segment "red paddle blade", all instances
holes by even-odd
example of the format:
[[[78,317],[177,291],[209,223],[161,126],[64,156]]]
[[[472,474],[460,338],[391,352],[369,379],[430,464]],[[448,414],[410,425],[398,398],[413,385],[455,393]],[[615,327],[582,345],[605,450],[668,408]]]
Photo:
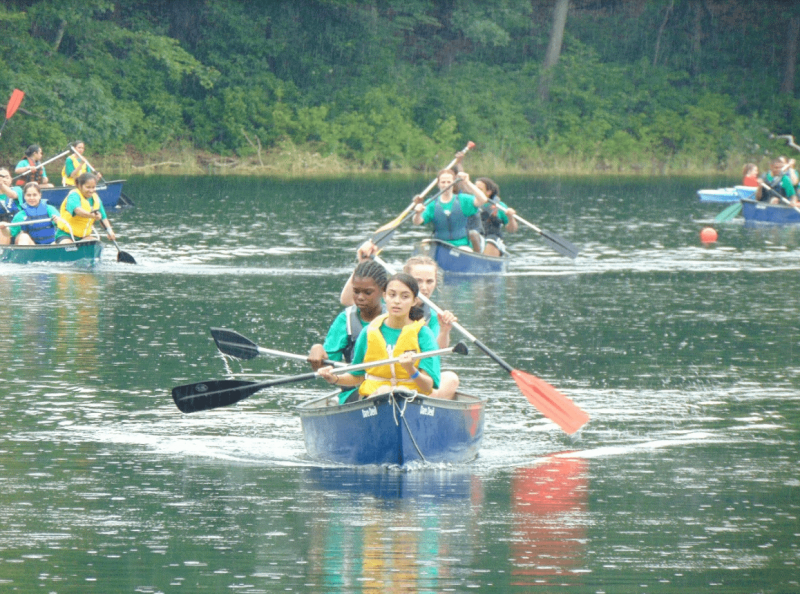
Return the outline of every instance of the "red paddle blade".
[[[7,105],[6,114],[6,119],[11,118],[17,110],[21,102],[24,97],[24,92],[18,89],[14,89],[10,98]]]
[[[589,415],[575,405],[572,400],[567,397],[546,382],[536,377],[518,370],[512,370],[511,375],[526,398],[533,405],[545,416],[555,422],[568,434],[572,434],[578,431],[589,419]]]

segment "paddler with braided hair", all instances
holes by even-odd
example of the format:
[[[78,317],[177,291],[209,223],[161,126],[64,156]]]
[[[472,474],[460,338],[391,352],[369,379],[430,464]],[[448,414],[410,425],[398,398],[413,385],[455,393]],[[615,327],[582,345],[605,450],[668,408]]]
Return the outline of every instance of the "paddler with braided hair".
[[[330,366],[319,369],[318,374],[329,383],[341,386],[359,386],[359,393],[362,398],[390,391],[397,386],[429,396],[440,384],[440,361],[438,356],[413,360],[412,356],[417,353],[433,351],[438,349],[435,337],[424,322],[422,309],[415,305],[420,290],[415,279],[406,273],[398,273],[389,278],[384,295],[387,313],[376,318],[359,337],[354,348],[353,364],[384,360],[395,357],[401,358],[396,364],[384,365],[350,373],[333,374]]]

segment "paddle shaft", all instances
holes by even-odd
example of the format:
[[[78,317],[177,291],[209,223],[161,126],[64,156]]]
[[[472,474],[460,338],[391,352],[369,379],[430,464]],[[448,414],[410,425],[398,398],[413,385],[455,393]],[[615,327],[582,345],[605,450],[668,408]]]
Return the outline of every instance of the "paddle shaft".
[[[12,222],[7,223],[5,226],[9,227],[14,226],[18,226],[36,224],[46,222],[52,222],[52,220],[48,218],[44,218],[42,219],[37,219],[21,221],[16,223]]]
[[[35,166],[34,169],[42,168],[46,165],[51,163],[56,160],[66,155],[71,151],[67,150],[53,157],[46,161]],[[25,175],[28,175],[28,173],[24,173],[16,176],[11,181],[16,180]]]
[[[788,199],[782,195],[775,189],[764,182],[759,180],[760,185],[767,190],[773,194],[782,201],[793,208],[800,214],[800,208],[791,203]]]
[[[541,229],[535,225],[524,219],[515,213],[514,216],[515,220],[527,226],[536,232],[550,243],[553,248],[561,254],[571,258],[576,259],[579,249],[567,241],[551,233]],[[492,206],[496,206],[504,212],[507,212],[507,208],[500,204],[489,202]]]
[[[465,337],[496,362],[503,368],[510,373],[514,370],[512,367],[495,353],[480,341],[466,329],[455,321],[452,326],[461,333]],[[421,293],[417,296],[433,310],[438,314],[442,314],[443,310],[432,301]],[[391,274],[395,273],[394,269],[376,254],[373,259],[382,266]]]

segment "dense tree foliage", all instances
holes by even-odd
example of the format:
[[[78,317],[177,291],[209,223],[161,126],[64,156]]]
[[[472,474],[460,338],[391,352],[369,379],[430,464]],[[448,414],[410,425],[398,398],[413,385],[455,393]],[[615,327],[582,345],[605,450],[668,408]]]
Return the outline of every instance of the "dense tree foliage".
[[[540,0],[10,0],[0,7],[0,90],[7,98],[16,86],[27,93],[22,108],[3,132],[0,153],[5,163],[14,162],[29,143],[38,142],[52,155],[76,137],[87,140],[93,153],[156,153],[181,147],[244,158],[275,147],[299,146],[370,168],[434,166],[471,138],[479,143],[482,156],[504,166],[532,169],[564,164],[584,170],[666,170],[725,167],[786,148],[768,134],[790,134],[800,126],[800,105],[795,71],[800,12],[795,3],[772,0],[571,0],[560,45],[552,43],[555,6],[566,1]]]

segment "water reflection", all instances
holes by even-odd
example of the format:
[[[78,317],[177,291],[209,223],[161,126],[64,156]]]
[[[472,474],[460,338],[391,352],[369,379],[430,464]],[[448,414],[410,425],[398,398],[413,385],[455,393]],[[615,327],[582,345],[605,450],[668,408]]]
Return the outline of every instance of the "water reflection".
[[[479,517],[484,498],[481,479],[467,471],[425,469],[411,472],[401,472],[372,469],[317,468],[304,471],[302,487],[318,492],[321,513],[312,522],[309,554],[310,574],[326,576],[326,585],[377,593],[394,592],[440,591],[448,584],[463,584],[459,568],[470,564],[481,544],[474,520]],[[331,492],[341,493],[344,497],[331,498]]]
[[[514,581],[514,586],[578,586],[582,584],[581,574],[575,572],[586,565],[585,552],[587,541],[587,520],[589,487],[587,461],[583,459],[565,457],[561,454],[549,457],[542,463],[531,467],[515,469],[511,481],[512,512],[514,520],[511,549]]]

